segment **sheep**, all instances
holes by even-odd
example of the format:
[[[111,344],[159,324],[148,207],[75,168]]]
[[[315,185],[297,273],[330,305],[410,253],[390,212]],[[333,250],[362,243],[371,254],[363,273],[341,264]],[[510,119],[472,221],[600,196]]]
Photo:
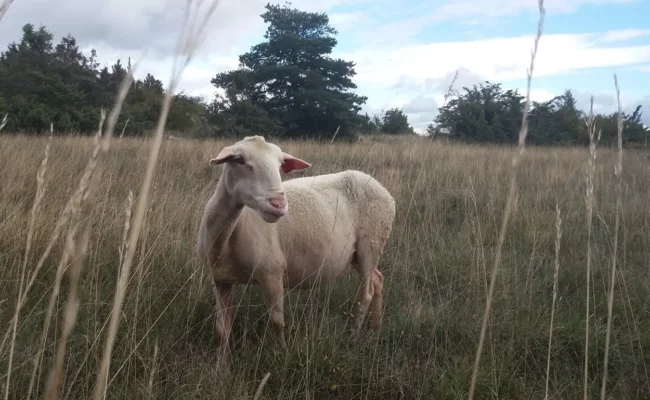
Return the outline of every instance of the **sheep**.
[[[269,308],[269,321],[281,346],[286,349],[284,330],[284,288],[311,288],[319,281],[333,281],[351,264],[360,275],[359,293],[356,300],[357,312],[352,330],[354,334],[358,333],[366,316],[370,313],[370,327],[377,332],[381,324],[383,275],[376,267],[390,234],[395,216],[395,202],[388,190],[372,177],[360,171],[352,170],[318,176],[297,178],[282,182],[281,174],[309,168],[310,164],[287,153],[261,136],[252,136],[223,148],[217,156],[209,160],[210,166],[223,165],[219,181],[205,207],[198,234],[197,253],[211,275],[216,303],[216,332],[218,344],[225,356],[231,329],[231,309],[235,284],[255,284],[261,287]]]

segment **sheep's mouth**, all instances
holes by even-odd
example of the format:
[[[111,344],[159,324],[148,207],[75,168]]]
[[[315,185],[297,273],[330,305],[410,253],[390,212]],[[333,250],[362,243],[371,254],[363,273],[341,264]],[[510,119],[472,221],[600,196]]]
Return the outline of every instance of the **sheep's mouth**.
[[[275,222],[279,220],[281,218],[286,215],[286,211],[285,210],[273,209],[270,209],[266,210],[259,210],[260,214],[265,221],[268,222]]]
[[[270,209],[268,210],[262,210],[262,213],[268,215],[276,217],[281,217],[287,214],[285,210],[277,209]]]

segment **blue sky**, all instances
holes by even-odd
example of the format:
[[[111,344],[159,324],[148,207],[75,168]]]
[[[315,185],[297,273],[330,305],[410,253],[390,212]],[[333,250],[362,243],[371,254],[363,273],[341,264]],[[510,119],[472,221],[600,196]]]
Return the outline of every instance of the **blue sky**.
[[[413,0],[397,2],[393,0],[292,0],[293,6],[308,11],[326,11],[339,33],[335,56],[356,62],[358,93],[369,97],[363,111],[372,114],[391,107],[402,107],[415,129],[422,130],[434,118],[456,70],[460,72],[454,90],[486,80],[502,83],[505,88],[517,88],[525,94],[526,74],[539,14],[536,0]],[[545,100],[572,88],[581,108],[587,109],[591,95],[595,95],[595,109],[600,112],[613,112],[616,107],[613,74],[618,73],[623,108],[630,111],[638,104],[643,104],[645,124],[650,125],[650,0],[546,0],[547,13],[532,85],[531,95],[534,100]],[[21,26],[26,23],[43,24],[59,38],[69,33],[76,37],[83,49],[95,48],[102,63],[110,65],[118,58],[138,58],[144,48],[150,49],[136,75],[143,76],[149,72],[167,81],[171,68],[174,45],[180,26],[179,15],[186,0],[87,0],[82,3],[71,0],[56,0],[56,8],[47,0],[16,1],[0,24],[0,45],[19,39]],[[222,0],[213,19],[199,57],[187,68],[181,86],[186,91],[209,98],[215,93],[210,80],[217,72],[237,67],[237,56],[262,40],[266,27],[260,17],[267,0]]]
[[[402,106],[416,127],[421,129],[435,116],[455,70],[460,70],[455,90],[486,80],[501,82],[505,88],[516,88],[525,94],[526,74],[539,14],[536,1],[516,0],[487,1],[463,0],[454,2],[410,0],[397,5],[381,1],[376,5],[366,2],[341,2],[330,11],[332,22],[339,28],[340,54],[359,60],[359,91],[370,96],[367,108],[371,111],[394,106]],[[616,107],[613,74],[618,74],[623,106],[628,109],[642,103],[645,107],[644,121],[650,125],[650,1],[566,0],[546,2],[546,17],[530,95],[536,100],[546,100],[571,88],[582,107],[586,109],[593,93],[596,111],[611,112]]]

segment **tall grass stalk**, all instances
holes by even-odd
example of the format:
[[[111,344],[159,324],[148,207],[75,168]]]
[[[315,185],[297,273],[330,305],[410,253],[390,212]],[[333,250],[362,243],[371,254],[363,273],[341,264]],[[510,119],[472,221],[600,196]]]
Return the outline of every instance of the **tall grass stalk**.
[[[268,372],[266,374],[260,383],[256,392],[254,396],[253,400],[258,400],[261,396],[263,389],[267,382],[271,374],[272,373]]]
[[[79,222],[77,219],[85,203],[96,189],[101,179],[101,166],[104,158],[109,149],[113,131],[126,96],[133,80],[133,74],[139,65],[140,61],[128,71],[121,84],[115,104],[108,117],[106,130],[101,140],[106,115],[103,109],[101,113],[98,131],[95,137],[95,143],[92,153],[77,190],[70,199],[64,211],[47,248],[34,272],[30,285],[34,282],[35,278],[57,239],[61,228],[69,220],[72,224],[66,243],[73,241],[77,231]],[[50,301],[45,319],[45,323],[41,339],[42,346],[34,360],[34,365],[28,391],[28,398],[37,380],[37,370],[40,374],[40,365],[49,329],[49,324],[54,307],[54,303],[57,298],[64,268],[72,255],[69,251],[74,245],[66,246],[57,270],[54,288],[51,294]],[[22,307],[23,302],[19,301],[18,306]],[[23,300],[27,298],[25,293]]]
[[[50,373],[45,392],[45,398],[48,400],[54,400],[59,398],[67,342],[77,317],[79,305],[79,301],[77,295],[77,289],[82,267],[87,255],[91,224],[91,220],[88,216],[85,222],[85,226],[80,238],[80,242],[76,244],[71,240],[68,241],[68,247],[67,252],[73,254],[71,266],[69,270],[69,279],[70,285],[68,289],[68,296],[64,312],[64,317],[62,322],[61,333],[53,366]]]
[[[559,260],[562,232],[562,220],[559,205],[556,204],[556,226],[555,249],[555,257],[553,283],[553,288],[551,314],[549,328],[549,339],[547,357],[545,388],[545,395],[544,399],[548,400],[550,374],[552,342],[556,300],[558,289],[559,265],[560,264]]]
[[[190,24],[189,19],[193,2],[188,0],[183,21],[182,30],[177,46],[170,84],[163,100],[162,109],[155,129],[148,162],[134,214],[134,219],[130,233],[123,265],[121,269],[115,293],[112,312],[94,392],[93,399],[98,400],[103,398],[107,385],[111,355],[120,318],[120,314],[124,298],[132,264],[148,201],[151,184],[162,140],[165,125],[175,90],[185,68],[194,56],[203,32],[219,1],[213,1],[199,24]],[[184,55],[184,59],[179,56]]]
[[[0,5],[0,20],[3,18],[6,13],[13,2],[13,0],[3,0],[1,4]]]
[[[29,222],[24,255],[20,273],[18,300],[23,296],[23,288],[27,266],[31,249],[35,227],[36,217],[45,192],[45,176],[53,133],[53,126],[51,123],[50,128],[50,134],[45,149],[44,156],[36,176],[37,186],[36,193],[32,205]],[[18,322],[20,309],[17,305],[12,322],[12,337],[8,365],[6,386],[5,395],[5,400],[8,399],[14,349],[16,339]],[[1,130],[6,120],[6,115],[5,120],[0,128]]]
[[[22,294],[17,300],[15,317],[0,343],[0,354],[2,354],[4,349],[5,344],[13,327],[17,322],[20,311],[24,305],[29,291],[36,280],[47,258],[54,247],[60,235],[63,228],[68,222],[73,212],[73,206],[75,195],[73,195],[68,201],[61,213],[56,223],[46,247],[35,267],[25,289]],[[133,72],[138,68],[139,61],[132,70],[128,71],[118,91],[118,95],[115,101],[115,105],[109,114],[106,132],[105,139],[101,148],[102,152],[106,153],[110,145],[110,139],[122,106],[132,82],[133,78]],[[102,159],[89,161],[94,165]],[[102,111],[100,124],[103,124],[104,115]],[[85,174],[88,174],[88,169],[86,169]],[[95,177],[95,182],[99,179]]]
[[[594,206],[594,177],[596,165],[596,158],[597,154],[596,150],[600,137],[601,131],[596,136],[596,129],[595,116],[593,112],[593,96],[591,96],[590,105],[590,112],[586,122],[589,139],[589,155],[586,174],[587,179],[586,188],[586,197],[587,225],[588,235],[587,239],[586,292],[585,319],[585,334],[583,372],[583,400],[588,400],[588,364],[589,342],[590,306],[591,279],[592,261],[593,210]]]
[[[525,144],[528,131],[528,114],[530,106],[530,90],[534,68],[534,64],[540,38],[541,38],[545,14],[544,1],[538,0],[539,14],[540,14],[537,31],[531,56],[530,64],[527,74],[527,88],[526,101],[522,115],[522,121],[519,136],[518,146],[513,155],[511,164],[509,188],[499,237],[496,249],[493,267],[491,273],[490,284],[484,312],[480,335],[470,385],[468,396],[469,400],[473,399],[480,361],[485,339],[488,321],[490,314],[494,293],[498,271],[501,263],[502,251],[508,224],[515,196],[518,168],[525,150]]]
[[[155,398],[153,390],[153,384],[156,370],[156,366],[158,351],[158,345],[156,342],[154,345],[154,351],[151,370],[148,383],[148,393],[150,398],[153,399]]]
[[[65,268],[74,250],[74,240],[79,224],[79,216],[81,212],[84,193],[87,190],[91,176],[95,169],[100,146],[100,137],[105,115],[102,110],[101,118],[98,131],[95,137],[95,142],[86,168],[80,180],[77,190],[70,199],[70,215],[69,220],[71,225],[66,238],[64,251],[57,267],[54,286],[50,295],[50,299],[45,316],[44,324],[40,340],[41,346],[33,360],[34,363],[27,396],[29,398],[33,389],[34,385],[37,380],[37,373],[40,373],[40,369],[43,353],[45,350],[51,320],[59,293],[61,282]]]
[[[607,321],[605,345],[603,365],[603,375],[600,396],[601,400],[605,400],[608,370],[609,351],[610,343],[613,308],[613,302],[615,285],[618,243],[618,239],[621,209],[622,195],[622,179],[623,159],[622,140],[623,128],[622,113],[620,99],[620,92],[616,75],[614,75],[614,80],[616,92],[618,109],[617,118],[617,143],[618,147],[617,156],[617,162],[615,167],[616,185],[616,199],[615,218],[613,250],[607,308]]]

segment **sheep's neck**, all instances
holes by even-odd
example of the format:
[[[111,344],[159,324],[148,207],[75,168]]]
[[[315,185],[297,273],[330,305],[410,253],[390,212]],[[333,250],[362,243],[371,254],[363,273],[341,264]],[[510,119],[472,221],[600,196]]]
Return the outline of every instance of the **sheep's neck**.
[[[209,235],[212,239],[212,249],[222,257],[227,253],[229,239],[230,239],[238,222],[244,206],[236,201],[226,190],[224,176],[221,177],[211,201],[211,211],[208,217],[207,224],[209,231]]]

